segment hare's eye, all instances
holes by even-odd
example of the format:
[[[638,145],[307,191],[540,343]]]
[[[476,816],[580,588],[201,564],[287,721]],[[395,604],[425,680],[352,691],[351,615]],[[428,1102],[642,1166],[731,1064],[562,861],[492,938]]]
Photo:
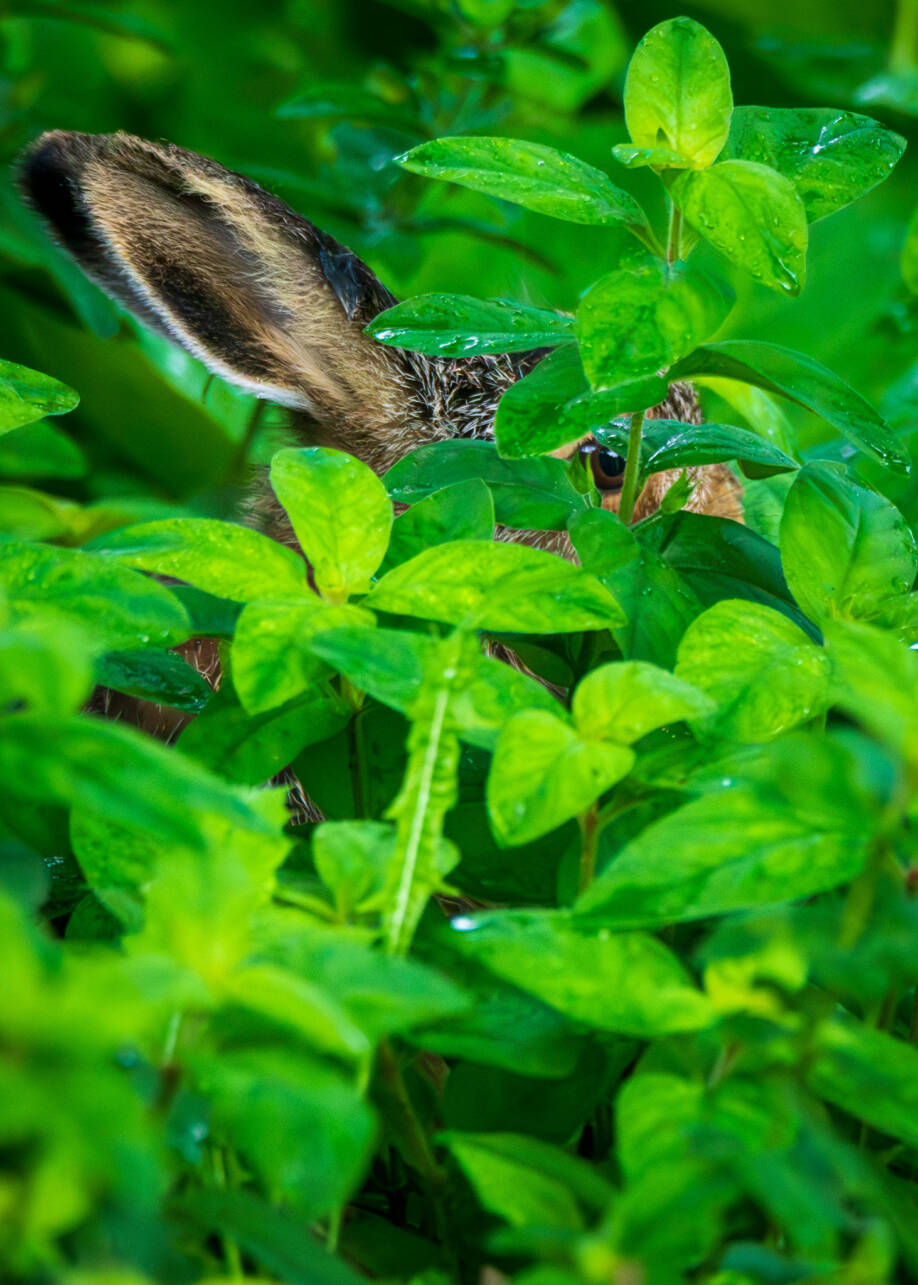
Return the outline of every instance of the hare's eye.
[[[590,461],[594,482],[597,488],[602,491],[616,490],[621,489],[626,462],[622,456],[610,450],[594,445],[590,455]]]

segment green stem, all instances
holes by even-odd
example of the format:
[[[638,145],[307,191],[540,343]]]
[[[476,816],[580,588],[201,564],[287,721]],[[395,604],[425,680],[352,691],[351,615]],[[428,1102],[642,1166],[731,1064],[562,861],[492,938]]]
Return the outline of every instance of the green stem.
[[[245,1274],[238,1245],[233,1238],[222,1233],[220,1237],[228,1273],[232,1278],[243,1279]],[[218,1146],[214,1146],[211,1153],[212,1165],[215,1184],[219,1189],[226,1189],[228,1185],[227,1174],[222,1151]]]
[[[581,894],[592,884],[595,874],[599,829],[598,801],[578,817],[581,830],[581,846],[578,890]]]
[[[619,516],[624,525],[630,525],[637,496],[637,485],[640,467],[641,437],[644,419],[644,411],[639,414],[632,415],[625,469],[619,504]]]
[[[890,43],[888,62],[891,71],[900,73],[909,71],[915,68],[918,61],[918,0],[898,0],[896,16]]]
[[[681,249],[682,215],[675,203],[671,201],[666,254],[667,263],[671,265],[681,259]]]
[[[379,1045],[377,1065],[380,1085],[389,1108],[390,1122],[405,1160],[418,1174],[423,1184],[432,1212],[437,1235],[451,1265],[454,1278],[458,1279],[458,1262],[451,1240],[445,1202],[446,1186],[446,1175],[437,1162],[429,1139],[419,1119],[409,1095],[399,1062],[388,1040],[383,1039]]]

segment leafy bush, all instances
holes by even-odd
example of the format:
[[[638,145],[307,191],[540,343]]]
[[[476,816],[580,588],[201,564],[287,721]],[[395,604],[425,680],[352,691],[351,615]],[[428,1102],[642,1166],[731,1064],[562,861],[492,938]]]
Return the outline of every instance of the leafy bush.
[[[726,55],[693,19],[666,19],[638,44],[622,89],[629,141],[614,145],[624,185],[563,147],[484,132],[503,116],[525,123],[535,77],[574,143],[580,111],[624,64],[622,28],[607,9],[577,0],[543,23],[536,5],[463,0],[458,28],[434,5],[440,44],[408,73],[290,92],[279,118],[371,121],[370,139],[340,134],[353,167],[381,134],[404,155],[346,216],[365,231],[384,210],[395,242],[444,217],[444,255],[456,230],[531,262],[558,223],[613,230],[573,317],[550,305],[420,292],[371,323],[378,341],[440,356],[553,349],[499,404],[495,441],[450,440],[420,447],[381,478],[339,450],[277,445],[247,400],[223,390],[207,411],[193,399],[201,377],[154,339],[88,339],[64,309],[111,335],[116,315],[28,231],[10,237],[7,291],[61,353],[55,374],[86,360],[85,395],[116,379],[115,411],[99,398],[78,444],[47,417],[84,414],[69,386],[24,364],[0,363],[0,563],[2,1076],[0,1258],[8,1281],[100,1285],[242,1280],[550,1285],[898,1281],[918,1278],[915,826],[918,720],[911,376],[893,384],[885,417],[822,361],[766,338],[719,338],[734,306],[751,330],[753,281],[783,303],[803,289],[810,226],[876,187],[903,154],[900,134],[858,113],[810,107],[734,108]],[[226,517],[248,464],[264,457],[303,556]],[[419,214],[436,188],[435,177],[536,213],[535,234],[469,214]],[[173,710],[177,747],[84,710],[96,685]],[[728,461],[745,476],[746,525],[688,510],[698,467]],[[587,432],[626,460],[619,514],[604,509],[584,463],[546,454]],[[703,425],[643,418],[677,378],[698,382],[713,416]],[[903,278],[881,321],[909,332],[917,231],[898,222]],[[164,36],[132,10],[67,9],[148,49]],[[908,107],[899,28],[889,75],[871,69],[872,100]],[[194,637],[218,644],[223,681],[216,692],[176,648]],[[325,820],[291,824],[280,774],[289,767]],[[629,523],[645,479],[678,473],[654,515]],[[570,540],[578,560],[494,536],[496,527]],[[53,264],[61,293],[28,301],[41,264]],[[331,206],[347,194],[347,164],[313,196]]]

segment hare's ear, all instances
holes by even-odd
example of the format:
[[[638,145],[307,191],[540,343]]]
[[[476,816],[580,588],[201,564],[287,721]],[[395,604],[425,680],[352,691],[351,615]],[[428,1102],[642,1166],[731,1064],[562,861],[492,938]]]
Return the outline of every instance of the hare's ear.
[[[141,319],[175,339],[222,376],[256,394],[308,412],[324,437],[356,450],[394,429],[390,421],[395,406],[403,423],[422,413],[413,365],[401,353],[384,348],[362,333],[367,321],[395,301],[366,266],[349,251],[252,182],[197,154],[120,134],[110,136],[55,132],[42,136],[21,161],[20,182],[25,195],[85,272]]]

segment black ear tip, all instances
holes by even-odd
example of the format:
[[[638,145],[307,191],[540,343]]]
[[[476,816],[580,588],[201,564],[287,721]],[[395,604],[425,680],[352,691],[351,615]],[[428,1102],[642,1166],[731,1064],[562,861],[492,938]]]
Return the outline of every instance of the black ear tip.
[[[52,131],[44,134],[31,145],[19,160],[16,182],[25,199],[49,223],[65,244],[72,247],[89,233],[90,221],[80,196],[80,175],[92,153],[91,136],[65,131]]]

